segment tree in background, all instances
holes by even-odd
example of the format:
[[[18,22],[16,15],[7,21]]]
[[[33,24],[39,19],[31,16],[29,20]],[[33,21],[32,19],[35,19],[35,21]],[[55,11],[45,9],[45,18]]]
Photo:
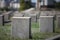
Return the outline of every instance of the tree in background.
[[[20,11],[27,9],[26,8],[24,0],[20,0]]]
[[[60,2],[56,2],[55,4],[55,8],[58,9],[60,9]]]
[[[54,1],[55,5],[55,9],[58,10],[60,10],[60,2],[58,2]]]
[[[20,0],[20,11],[22,11],[31,7],[31,1]]]
[[[31,6],[31,0],[27,1],[25,1],[26,5],[26,9],[30,8]]]

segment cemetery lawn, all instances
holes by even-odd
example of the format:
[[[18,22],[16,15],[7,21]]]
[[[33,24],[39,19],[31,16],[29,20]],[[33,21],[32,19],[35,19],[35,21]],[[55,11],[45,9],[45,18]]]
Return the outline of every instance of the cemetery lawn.
[[[39,25],[38,27],[39,23],[32,23],[31,32],[32,30],[32,39],[24,39],[27,40],[45,40],[47,38],[60,34],[60,29],[56,29],[55,33],[40,33],[39,30]],[[0,26],[0,40],[22,40],[18,38],[15,38],[11,37],[10,33],[11,35],[11,25],[12,24],[8,23],[6,24],[4,25],[6,26]]]

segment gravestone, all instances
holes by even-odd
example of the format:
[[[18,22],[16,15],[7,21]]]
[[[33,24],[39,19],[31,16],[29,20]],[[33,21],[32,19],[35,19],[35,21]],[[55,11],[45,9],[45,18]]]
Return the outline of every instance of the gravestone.
[[[26,17],[31,17],[31,22],[37,22],[37,15],[35,14],[29,13],[27,13],[23,16]]]
[[[39,15],[44,16],[48,16],[49,14],[49,13],[45,11],[41,11],[41,14]]]
[[[56,15],[60,15],[60,11],[55,11]]]
[[[10,17],[13,17],[14,13],[14,11],[9,11]]]
[[[6,11],[6,15],[8,15],[8,19],[12,18],[11,17],[12,11],[8,11],[7,13]]]
[[[40,13],[40,12],[35,10],[35,8],[32,8],[28,9],[24,11],[22,11],[23,13],[21,14],[24,14],[24,17],[31,17],[31,21],[33,22],[37,22],[38,17],[39,19]]]
[[[24,15],[20,13],[16,13],[16,15],[15,13],[13,17],[23,17]]]
[[[7,12],[9,16],[9,20],[11,18],[13,13],[11,12],[13,11],[9,11]]]
[[[33,15],[32,17],[31,15],[32,21],[33,22],[37,22],[37,15]]]
[[[9,21],[9,13],[7,12],[2,14],[4,15],[4,22]]]
[[[37,22],[37,15],[35,14],[29,14],[29,15],[31,18],[31,22]]]
[[[0,25],[4,25],[4,16],[2,15],[0,15]]]
[[[27,13],[34,11],[35,9],[36,8],[31,8],[24,11],[26,13],[29,12]]]
[[[39,15],[44,16],[55,16],[55,12],[53,11],[41,11],[41,14]]]
[[[40,16],[40,21],[39,19],[40,27],[40,32],[44,32],[42,33],[47,32],[54,32],[54,22],[53,18],[55,17],[52,16]]]
[[[34,13],[38,14],[37,15],[37,19],[39,19],[40,16],[40,12],[38,11]]]
[[[57,28],[60,28],[60,15],[58,15],[56,16],[57,24]]]
[[[13,17],[12,20],[12,36],[14,37],[18,37],[22,39],[31,38],[31,18],[29,17]]]

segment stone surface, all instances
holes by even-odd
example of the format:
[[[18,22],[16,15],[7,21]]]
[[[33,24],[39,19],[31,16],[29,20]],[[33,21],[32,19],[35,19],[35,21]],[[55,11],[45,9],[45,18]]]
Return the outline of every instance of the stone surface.
[[[39,15],[44,16],[54,16],[55,15],[55,11],[41,11],[41,14]]]
[[[40,13],[40,11],[36,11],[34,8],[30,8],[30,9],[24,11],[21,13],[25,16],[23,17],[31,17],[31,22],[37,22],[37,19],[39,19]]]
[[[24,15],[26,17],[31,17],[31,21],[33,22],[37,22],[37,19],[39,19],[40,13],[39,11],[33,11],[28,13],[27,11]]]
[[[37,22],[37,15],[35,14],[33,15],[31,15],[31,21],[33,22]]]
[[[11,16],[12,12],[13,11],[9,11],[7,12],[6,13],[7,17],[8,15],[8,19],[10,19],[12,15]]]
[[[20,13],[16,13],[15,15],[14,13],[14,17],[23,17],[24,15]]]
[[[57,24],[57,28],[60,28],[60,15],[58,15],[56,16]]]
[[[60,11],[55,11],[56,15],[60,15]]]
[[[37,22],[37,15],[33,13],[28,13],[30,14],[27,13],[23,16],[26,17],[31,17],[31,22]]]
[[[44,12],[44,11],[43,12],[42,11],[40,15],[42,16],[46,16],[50,14]]]
[[[39,19],[40,25],[40,32],[53,32],[54,30],[54,23],[53,18],[55,17],[51,16],[40,16],[40,21]]]
[[[36,14],[37,14],[37,18],[38,20],[40,16],[40,12],[37,11]]]
[[[5,12],[7,13],[3,13],[4,17],[4,21],[8,21],[9,19],[9,13]]]
[[[10,17],[11,18],[13,14],[12,11],[7,11],[9,12],[5,12],[3,13],[4,17],[4,21],[6,22],[10,21]]]
[[[22,39],[30,38],[31,36],[31,18],[29,17],[13,17],[12,20],[12,36],[21,38]]]
[[[8,11],[7,13],[9,14],[9,20],[12,15],[12,11]]]
[[[10,17],[13,17],[14,13],[14,11],[9,11]]]
[[[3,15],[0,15],[0,25],[4,25]]]

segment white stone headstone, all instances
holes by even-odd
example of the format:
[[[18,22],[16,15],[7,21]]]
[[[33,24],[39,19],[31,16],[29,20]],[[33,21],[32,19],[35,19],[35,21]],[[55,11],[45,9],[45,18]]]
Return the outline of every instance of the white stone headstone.
[[[12,36],[14,37],[18,37],[22,39],[30,38],[31,36],[31,18],[29,17],[13,17],[12,20]]]
[[[54,22],[53,18],[55,17],[51,16],[40,16],[39,25],[40,23],[40,32],[44,32],[42,33],[46,32],[44,33],[49,32],[54,32],[54,23],[52,22]]]

